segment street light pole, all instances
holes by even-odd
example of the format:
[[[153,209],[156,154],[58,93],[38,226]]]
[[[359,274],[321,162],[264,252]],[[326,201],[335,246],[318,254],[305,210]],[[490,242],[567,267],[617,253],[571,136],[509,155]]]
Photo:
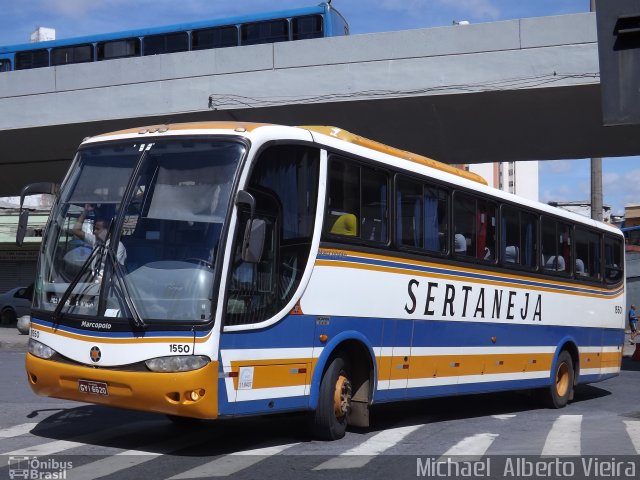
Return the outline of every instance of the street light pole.
[[[603,201],[602,178],[602,158],[591,158],[591,219],[602,221],[603,219]],[[590,12],[596,12],[596,0],[590,0]]]

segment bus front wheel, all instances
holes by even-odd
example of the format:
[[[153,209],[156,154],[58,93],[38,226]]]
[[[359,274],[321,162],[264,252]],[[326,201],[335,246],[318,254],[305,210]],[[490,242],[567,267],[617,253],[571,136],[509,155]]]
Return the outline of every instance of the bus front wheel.
[[[548,390],[544,390],[543,401],[550,408],[562,408],[566,406],[568,402],[573,396],[573,392],[575,373],[572,358],[568,351],[564,350],[559,354],[553,374],[552,383]]]
[[[320,385],[318,403],[312,422],[313,437],[324,440],[336,440],[344,437],[348,421],[348,417],[351,410],[352,386],[349,366],[346,360],[339,355],[332,360],[324,374]]]

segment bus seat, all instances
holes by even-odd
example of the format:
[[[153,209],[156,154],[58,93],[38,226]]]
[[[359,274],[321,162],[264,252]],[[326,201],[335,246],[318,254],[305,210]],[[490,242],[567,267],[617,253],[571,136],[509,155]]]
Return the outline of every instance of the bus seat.
[[[586,275],[583,259],[576,259],[575,266],[575,270],[576,274],[583,276]]]
[[[506,246],[504,254],[504,262],[509,263],[519,263],[519,249],[517,246],[511,245],[510,246]]]
[[[550,256],[547,260],[545,264],[545,270],[565,271],[565,262],[564,257],[560,256]],[[556,261],[557,258],[557,263]]]
[[[467,242],[465,237],[463,234],[457,233],[454,237],[454,248],[456,253],[461,253],[466,254],[467,250]]]
[[[330,231],[330,233],[334,234],[350,236],[357,236],[357,224],[358,224],[356,216],[353,214],[343,214],[337,218],[335,222]]]

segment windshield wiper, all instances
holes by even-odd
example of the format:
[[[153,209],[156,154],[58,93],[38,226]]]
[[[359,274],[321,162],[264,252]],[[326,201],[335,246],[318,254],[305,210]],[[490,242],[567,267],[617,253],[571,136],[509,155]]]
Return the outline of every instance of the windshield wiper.
[[[91,265],[92,261],[96,258],[98,252],[106,247],[100,243],[95,245],[90,254],[80,268],[63,294],[56,307],[53,313],[53,318],[55,322],[59,319],[62,309],[71,295],[73,291],[85,273],[88,265]]]
[[[124,273],[121,265],[117,259],[117,255],[113,248],[109,245],[107,248],[107,255],[111,262],[114,273],[119,286],[122,291],[121,294],[131,314],[130,320],[134,327],[139,328],[146,328],[146,324],[136,308],[135,303],[131,300],[131,296],[124,277]]]

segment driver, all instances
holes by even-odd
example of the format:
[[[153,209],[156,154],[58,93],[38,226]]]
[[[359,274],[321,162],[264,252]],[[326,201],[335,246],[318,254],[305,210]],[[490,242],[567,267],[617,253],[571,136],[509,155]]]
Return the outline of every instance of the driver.
[[[96,218],[93,227],[93,233],[83,231],[83,224],[88,214],[94,210],[93,206],[89,204],[85,204],[83,211],[78,218],[73,228],[74,235],[88,243],[93,250],[97,243],[104,243],[108,232],[107,225],[107,221],[103,218]],[[116,255],[117,261],[122,265],[124,265],[126,258],[126,250],[122,243],[119,241]],[[100,272],[102,272],[104,268],[104,260],[101,261]]]

